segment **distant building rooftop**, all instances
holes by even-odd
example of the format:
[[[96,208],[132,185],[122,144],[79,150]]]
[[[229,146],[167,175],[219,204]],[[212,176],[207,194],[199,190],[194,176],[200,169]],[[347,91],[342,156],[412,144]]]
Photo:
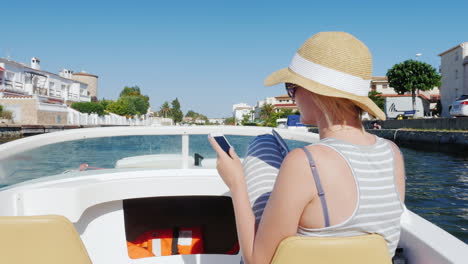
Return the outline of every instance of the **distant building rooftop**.
[[[277,98],[286,99],[290,99],[289,95],[285,94],[286,95],[281,95],[274,97],[276,98],[279,99]]]
[[[443,52],[437,55],[440,56],[441,56],[449,52],[450,52],[459,47],[462,47],[463,49],[464,45],[468,45],[468,42],[465,42],[461,43]]]
[[[77,73],[73,73],[73,75],[86,76],[88,76],[98,78],[98,76],[96,75],[91,74],[84,72],[79,72]]]
[[[373,76],[372,79],[372,81],[381,81],[388,82],[388,78],[385,76]]]
[[[70,79],[59,75],[59,74],[54,73],[43,70],[35,69],[28,66],[26,64],[20,63],[3,58],[0,58],[0,62],[10,63],[15,65],[18,67],[22,68],[26,68],[34,72],[40,72],[48,74],[53,75],[60,78],[77,82],[84,84],[88,84],[86,83],[75,80]]]

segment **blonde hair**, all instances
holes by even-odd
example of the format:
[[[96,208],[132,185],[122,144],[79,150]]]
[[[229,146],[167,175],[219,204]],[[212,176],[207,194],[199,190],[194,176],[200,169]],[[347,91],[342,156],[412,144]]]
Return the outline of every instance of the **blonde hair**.
[[[326,96],[311,92],[313,93],[312,99],[322,113],[326,121],[329,126],[334,125],[340,125],[344,126],[347,125],[347,117],[351,113],[354,118],[353,122],[360,124],[363,130],[363,127],[361,121],[362,113],[362,109],[355,104],[351,100],[343,98]]]

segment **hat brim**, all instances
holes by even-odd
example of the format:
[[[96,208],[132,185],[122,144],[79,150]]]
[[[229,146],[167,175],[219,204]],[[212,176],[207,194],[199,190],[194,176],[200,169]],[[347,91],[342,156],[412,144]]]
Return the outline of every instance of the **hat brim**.
[[[292,83],[300,86],[308,90],[318,94],[326,96],[344,98],[348,99],[352,101],[358,106],[362,109],[367,112],[371,115],[381,120],[386,120],[386,116],[384,112],[367,96],[360,96],[339,90],[303,77],[300,75],[292,71],[288,67],[280,70],[273,73],[265,79],[264,86],[271,86],[282,83]]]

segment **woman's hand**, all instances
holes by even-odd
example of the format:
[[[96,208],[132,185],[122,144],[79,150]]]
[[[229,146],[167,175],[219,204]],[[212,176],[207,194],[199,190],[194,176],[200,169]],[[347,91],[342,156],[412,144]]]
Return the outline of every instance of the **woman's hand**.
[[[242,164],[239,158],[236,153],[232,147],[229,150],[229,155],[221,148],[214,138],[210,136],[209,141],[213,148],[217,154],[217,168],[218,172],[227,186],[230,190],[238,188],[245,185],[245,181]]]

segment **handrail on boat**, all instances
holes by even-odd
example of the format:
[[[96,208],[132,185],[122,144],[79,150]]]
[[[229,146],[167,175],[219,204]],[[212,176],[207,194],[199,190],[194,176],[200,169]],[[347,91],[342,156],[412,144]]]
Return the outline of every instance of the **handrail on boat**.
[[[127,127],[106,127],[90,128],[72,129],[44,134],[23,138],[0,145],[0,161],[16,154],[43,146],[51,144],[76,140],[106,137],[131,136],[156,135],[181,135],[182,139],[182,147],[181,152],[184,162],[183,168],[188,168],[189,146],[189,135],[201,135],[213,133],[221,133],[226,135],[255,136],[268,133],[271,133],[272,128],[264,127],[232,126],[169,126],[155,127],[151,126]],[[318,134],[296,130],[284,129],[276,129],[283,138],[313,143],[319,140]]]

